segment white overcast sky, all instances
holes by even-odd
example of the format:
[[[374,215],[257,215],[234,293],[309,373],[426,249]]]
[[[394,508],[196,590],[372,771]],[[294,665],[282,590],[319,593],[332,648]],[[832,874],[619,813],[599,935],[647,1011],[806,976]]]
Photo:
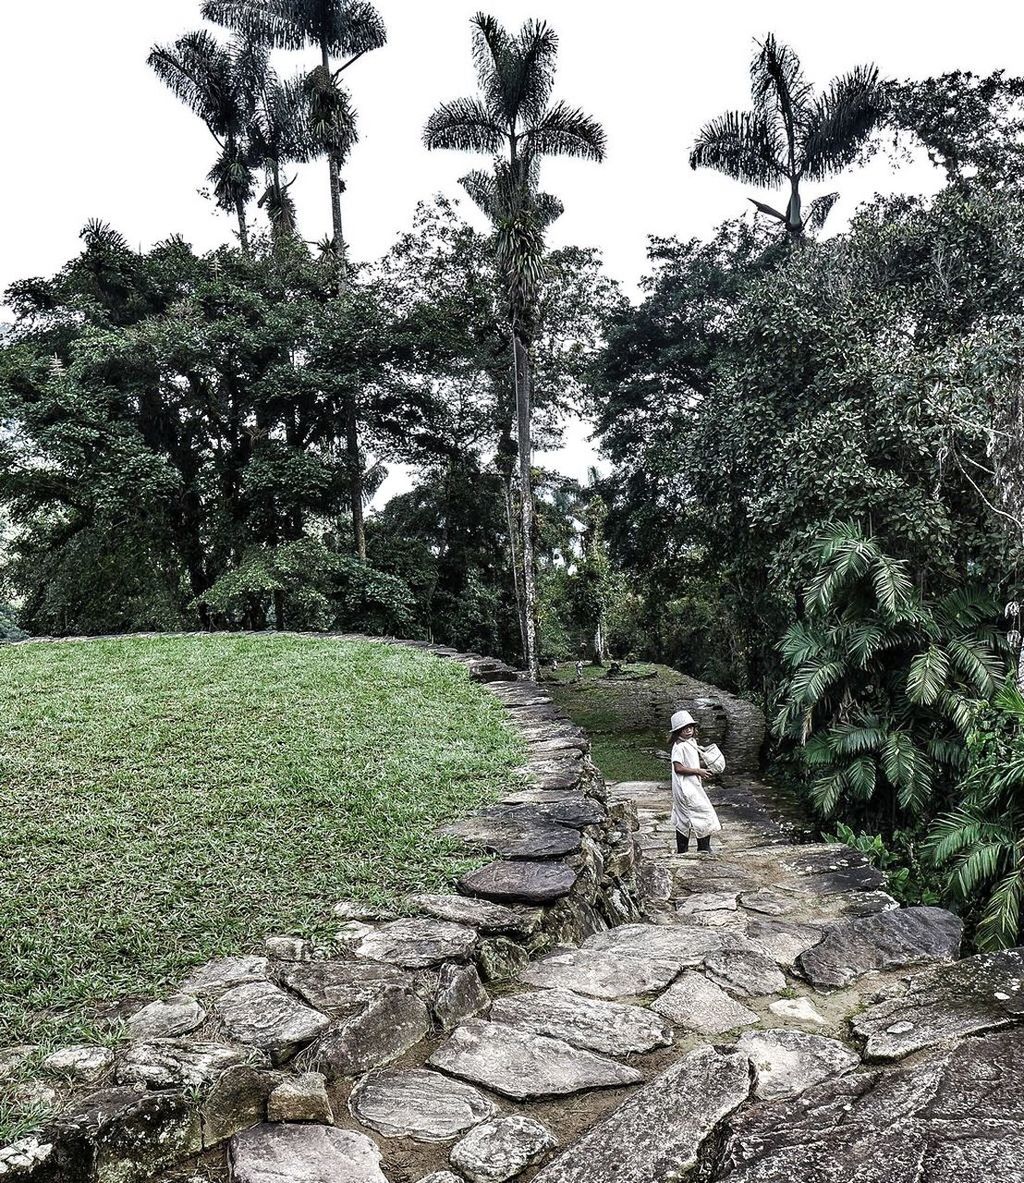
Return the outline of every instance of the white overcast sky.
[[[598,246],[610,271],[631,293],[644,270],[647,235],[701,235],[745,207],[746,188],[714,173],[690,171],[685,155],[701,123],[725,109],[749,105],[748,68],[754,38],[772,31],[799,50],[809,77],[818,84],[863,61],[875,61],[887,77],[924,77],[956,68],[1024,74],[1024,12],[1018,0],[976,0],[971,5],[870,0],[844,5],[798,0],[773,5],[747,0],[682,3],[661,0],[377,0],[389,32],[389,45],[361,60],[346,74],[358,108],[361,139],[346,168],[345,227],[354,258],[377,256],[408,223],[416,203],[440,190],[457,195],[457,179],[472,164],[464,155],[421,148],[422,123],[438,101],[473,92],[468,19],[481,6],[510,26],[534,16],[548,20],[560,34],[558,94],[600,118],[608,134],[608,159],[602,165],[560,160],[545,164],[544,187],[562,197],[567,212],[552,230],[552,241]],[[0,99],[7,166],[0,190],[0,291],[15,279],[51,273],[77,251],[80,228],[92,216],[108,221],[140,248],[178,231],[201,250],[229,239],[232,222],[198,195],[215,149],[205,129],[150,72],[145,61],[149,47],[200,26],[198,0],[53,0],[5,6],[0,27]],[[932,191],[940,179],[926,164],[906,167],[896,176],[880,161],[827,187],[842,191],[831,226],[838,229],[857,202],[880,190]],[[317,240],[329,230],[329,205],[322,165],[305,167],[295,187],[305,238]],[[558,465],[577,474],[592,456],[578,429]],[[311,58],[290,54],[280,64],[285,74]]]

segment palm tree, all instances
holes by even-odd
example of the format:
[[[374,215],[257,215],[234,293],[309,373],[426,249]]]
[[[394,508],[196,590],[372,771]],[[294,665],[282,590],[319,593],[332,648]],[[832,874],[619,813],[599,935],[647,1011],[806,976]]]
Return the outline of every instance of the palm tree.
[[[601,161],[604,155],[605,137],[600,125],[580,110],[551,99],[556,67],[557,36],[545,22],[527,21],[517,35],[510,35],[494,18],[479,12],[472,20],[472,52],[480,89],[480,97],[467,97],[441,104],[428,120],[423,138],[428,149],[455,149],[493,155],[493,173],[473,172],[461,183],[493,223],[496,264],[506,298],[512,344],[517,421],[522,583],[521,613],[526,664],[531,677],[537,674],[535,563],[533,549],[534,510],[531,477],[531,395],[530,348],[535,327],[538,287],[541,279],[546,227],[562,212],[558,201],[537,191],[540,161],[544,156],[565,155]]]
[[[218,144],[220,154],[209,174],[217,204],[237,216],[240,246],[247,254],[249,249],[245,210],[253,194],[254,173],[249,131],[253,110],[253,46],[244,38],[238,38],[225,47],[206,30],[185,34],[170,46],[154,46],[149,55],[148,63],[157,75],[205,124]]]
[[[756,53],[751,66],[752,111],[727,112],[703,126],[690,155],[691,168],[710,167],[743,182],[763,187],[786,183],[790,194],[784,212],[751,198],[758,210],[779,222],[794,241],[803,238],[806,228],[820,228],[839,195],[833,192],[810,202],[806,218],[802,210],[800,187],[802,180],[822,181],[851,165],[885,113],[877,66],[866,64],[832,80],[824,93],[816,95],[803,75],[800,60],[792,49],[769,35]]]
[[[206,19],[243,32],[254,39],[283,48],[300,49],[312,44],[320,51],[321,62],[305,79],[306,96],[309,104],[309,127],[316,144],[328,160],[333,231],[332,248],[338,269],[339,287],[344,286],[347,264],[340,205],[341,184],[340,171],[356,139],[354,113],[347,93],[338,80],[341,73],[366,53],[386,44],[386,30],[382,19],[372,4],[359,0],[203,0],[202,13]],[[345,59],[338,69],[332,68],[332,57]]]

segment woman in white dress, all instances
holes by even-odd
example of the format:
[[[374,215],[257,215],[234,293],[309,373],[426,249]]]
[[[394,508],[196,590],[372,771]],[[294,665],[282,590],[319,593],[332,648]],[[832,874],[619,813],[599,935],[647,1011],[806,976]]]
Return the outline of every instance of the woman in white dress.
[[[677,853],[688,852],[691,835],[697,839],[697,851],[710,852],[710,836],[722,829],[721,824],[703,786],[703,781],[715,775],[701,766],[699,749],[696,740],[696,726],[693,717],[685,710],[672,714],[670,741],[672,769],[672,822],[676,832]]]

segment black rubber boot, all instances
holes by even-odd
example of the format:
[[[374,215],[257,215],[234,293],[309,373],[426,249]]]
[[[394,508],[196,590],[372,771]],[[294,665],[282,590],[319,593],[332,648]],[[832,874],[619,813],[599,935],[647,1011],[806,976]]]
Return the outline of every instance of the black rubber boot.
[[[686,853],[689,849],[689,837],[676,830],[676,845],[677,853]]]
[[[697,839],[697,848],[698,852],[711,852],[711,840],[710,835],[708,836]]]

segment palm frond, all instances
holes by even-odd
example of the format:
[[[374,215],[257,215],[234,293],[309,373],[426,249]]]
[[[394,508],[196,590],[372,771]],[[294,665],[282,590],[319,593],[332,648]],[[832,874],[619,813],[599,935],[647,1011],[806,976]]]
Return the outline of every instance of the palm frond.
[[[508,33],[496,18],[479,11],[470,21],[473,27],[471,45],[472,58],[479,86],[484,98],[484,104],[491,118],[511,121],[515,115],[515,111],[506,109],[506,97],[505,80],[512,67],[512,44]]]
[[[1005,670],[999,658],[984,646],[976,643],[971,638],[963,637],[949,641],[948,650],[952,664],[967,680],[981,696],[987,698],[995,692],[997,682],[1003,677]]]
[[[805,228],[813,232],[819,232],[823,227],[833,207],[840,197],[839,193],[834,192],[819,196],[808,203],[805,208],[803,218]]]
[[[880,607],[887,615],[895,616],[901,608],[907,607],[912,601],[914,593],[914,586],[907,569],[907,564],[901,560],[896,560],[878,551],[874,561],[872,575],[872,582]]]
[[[208,30],[185,34],[170,46],[154,46],[147,59],[149,66],[174,95],[206,123],[214,135],[224,138],[240,121],[242,113],[239,101],[237,82],[232,76],[232,65],[229,53]]]
[[[823,815],[828,816],[834,812],[844,792],[848,786],[847,773],[845,769],[828,776],[819,778],[812,783],[810,791],[811,798],[815,806]]]
[[[768,116],[772,112],[792,112],[794,123],[799,122],[799,118],[811,93],[811,87],[804,76],[799,58],[793,49],[784,43],[778,41],[773,34],[769,34],[760,46],[751,63],[751,92],[755,110]]]
[[[528,20],[514,39],[514,69],[509,77],[506,101],[510,109],[516,111],[523,122],[529,126],[540,122],[549,101],[555,77],[558,39],[554,30],[544,21]]]
[[[881,727],[852,724],[836,724],[829,733],[831,749],[836,756],[858,756],[879,751],[886,739],[886,733]]]
[[[312,8],[317,14],[317,25],[312,26],[311,32],[324,40],[331,55],[349,58],[383,47],[388,39],[385,22],[373,4],[360,0],[332,0],[327,4],[320,0],[271,0],[271,7],[279,7],[285,15],[298,11],[300,18],[307,15]],[[308,18],[304,23],[310,28]]]
[[[812,180],[822,179],[844,169],[855,160],[863,144],[879,124],[884,113],[884,103],[877,66],[859,66],[847,74],[832,80],[827,90],[819,96],[808,112],[803,140],[803,157],[805,174]]]
[[[845,664],[839,661],[826,661],[816,662],[812,661],[805,664],[796,671],[790,680],[789,691],[795,702],[810,704],[820,702],[828,688],[844,678],[847,672]]]
[[[912,659],[907,682],[907,692],[911,701],[927,705],[933,704],[942,690],[949,673],[949,661],[947,655],[934,644]]]
[[[990,895],[977,929],[976,937],[978,948],[985,951],[1009,948],[1019,945],[1021,936],[1021,912],[1024,901],[1024,870],[1018,867],[1003,877]]]
[[[558,102],[547,110],[536,124],[529,128],[524,137],[525,150],[530,156],[563,155],[599,161],[604,159],[606,139],[603,129],[598,122],[578,109],[571,108],[563,102]]]
[[[711,168],[735,179],[752,184],[767,185],[779,182],[785,178],[785,165],[781,158],[783,148],[774,129],[764,118],[753,113],[732,111],[711,120],[702,127],[691,151],[689,161],[692,169],[702,167]]]
[[[487,153],[497,153],[505,142],[505,132],[493,120],[491,115],[479,99],[468,97],[441,104],[428,119],[423,135],[423,142],[428,149],[449,149]]]
[[[787,663],[793,666],[802,664],[811,658],[820,655],[824,647],[824,639],[820,631],[805,622],[799,621],[792,624],[787,630],[780,645],[780,650]]]

